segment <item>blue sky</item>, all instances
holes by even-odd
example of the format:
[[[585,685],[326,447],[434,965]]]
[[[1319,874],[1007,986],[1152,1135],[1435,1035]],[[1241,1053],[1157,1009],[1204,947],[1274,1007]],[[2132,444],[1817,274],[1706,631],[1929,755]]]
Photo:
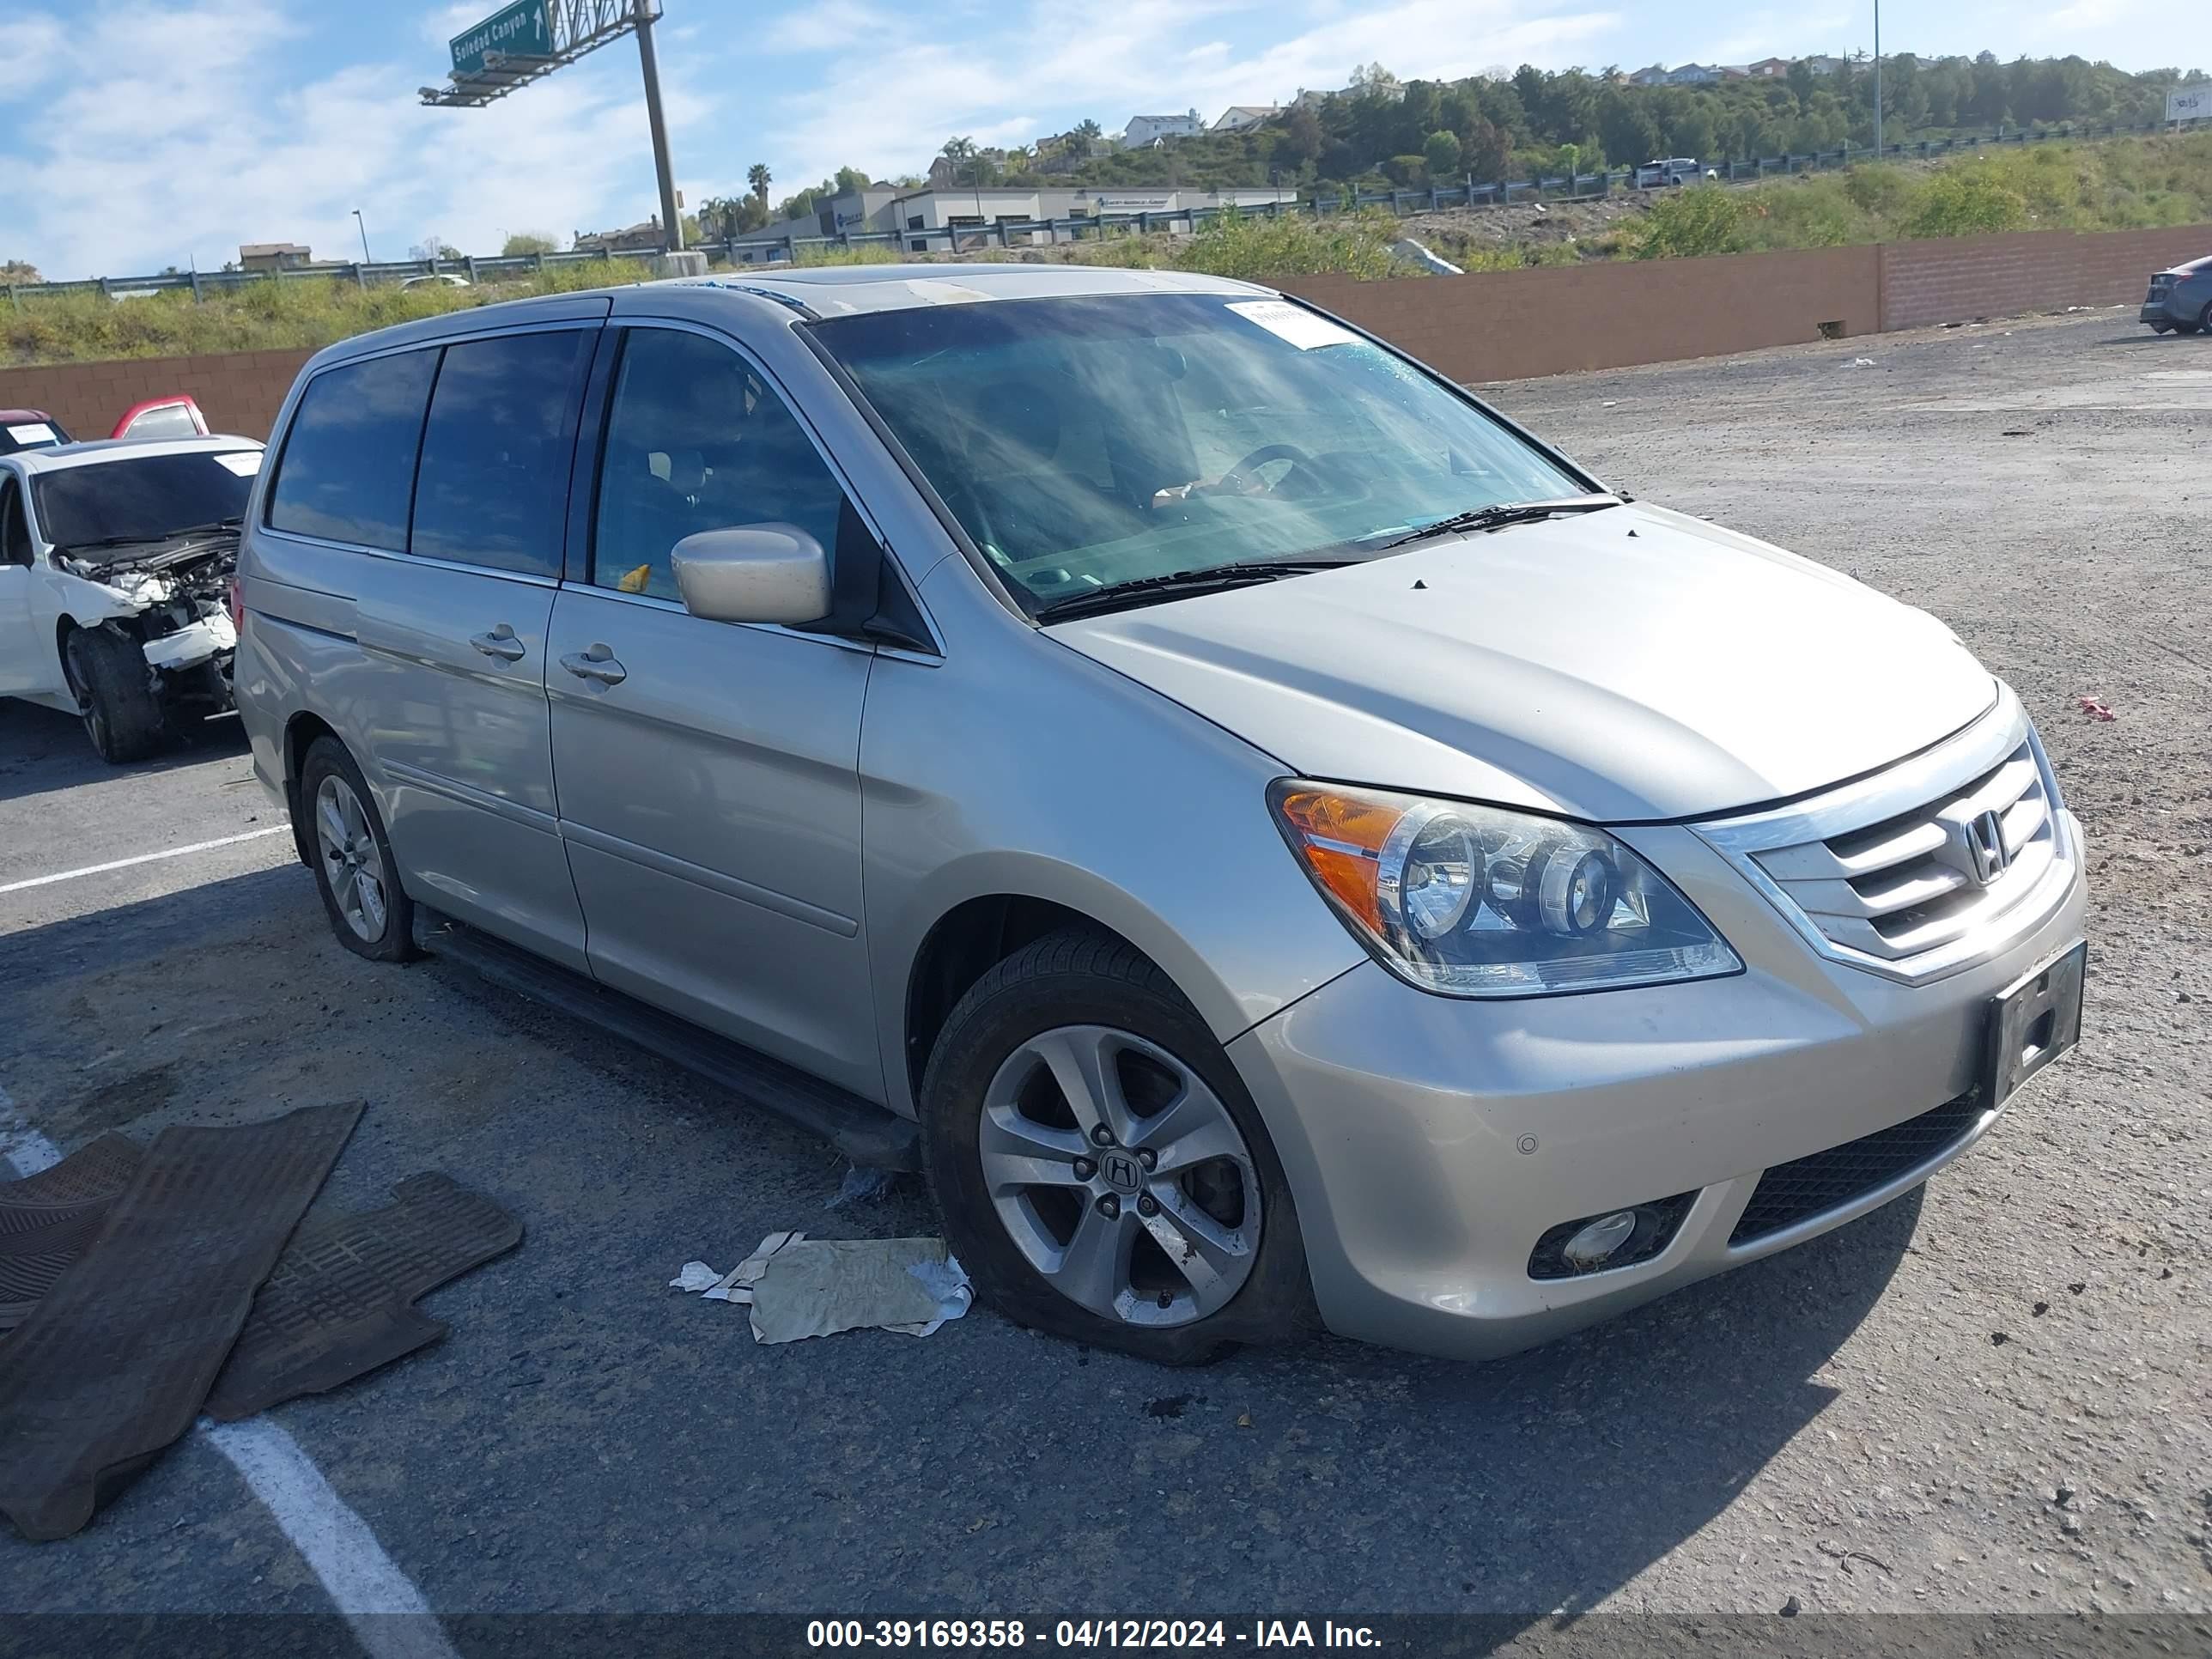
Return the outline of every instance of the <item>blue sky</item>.
[[[395,258],[434,234],[467,251],[494,252],[507,231],[571,232],[636,222],[657,205],[634,44],[626,40],[485,111],[426,110],[415,89],[442,77],[447,37],[495,9],[496,0],[449,4],[392,0],[6,0],[0,7],[0,258],[27,258],[52,278],[222,264],[243,241],[295,240],[339,258],[360,247],[351,210],[362,209],[377,257]],[[1376,58],[1404,78],[1466,76],[1493,65],[1724,61],[1871,46],[1869,0],[1735,9],[1689,0],[1586,4],[1560,0],[1077,0],[891,5],[872,0],[665,0],[661,52],[678,182],[690,204],[740,190],[750,162],[767,161],[778,198],[848,162],[879,175],[919,170],[949,135],[1016,143],[1092,118],[1115,131],[1132,114],[1280,100],[1304,87],[1340,86],[1357,64]],[[1893,2],[1884,22],[1887,50],[2081,53],[2137,70],[2176,55],[2171,0],[2080,0],[2027,14],[1999,0]]]

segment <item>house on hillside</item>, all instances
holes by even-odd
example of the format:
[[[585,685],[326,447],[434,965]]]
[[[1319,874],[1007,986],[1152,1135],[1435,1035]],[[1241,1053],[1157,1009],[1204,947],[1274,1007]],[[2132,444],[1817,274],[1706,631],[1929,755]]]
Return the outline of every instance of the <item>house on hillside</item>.
[[[1667,84],[1669,72],[1664,65],[1656,64],[1631,73],[1627,78],[1632,84],[1648,87]]]
[[[1771,58],[1755,62],[1745,66],[1745,72],[1748,77],[1754,79],[1778,79],[1786,78],[1790,66],[1790,60],[1776,58]]]
[[[1842,60],[1837,57],[1827,55],[1808,56],[1802,60],[1811,72],[1820,75],[1832,75],[1838,72],[1842,64]]]
[[[1180,115],[1140,115],[1131,117],[1123,131],[1122,139],[1127,147],[1135,149],[1149,146],[1157,140],[1195,136],[1205,131],[1205,125],[1194,107]]]
[[[314,263],[309,246],[287,243],[240,245],[239,252],[238,267],[246,270],[270,270],[300,269]]]
[[[617,256],[660,252],[667,249],[667,239],[657,215],[644,222],[622,229],[592,233],[576,232],[572,246],[577,252],[608,252]]]
[[[1717,67],[1691,63],[1678,66],[1667,73],[1666,83],[1671,85],[1690,85],[1711,83],[1722,79],[1722,71]]]
[[[1282,112],[1280,106],[1270,104],[1266,106],[1235,106],[1229,108],[1212,124],[1211,131],[1216,132],[1230,132],[1242,131],[1256,125]]]

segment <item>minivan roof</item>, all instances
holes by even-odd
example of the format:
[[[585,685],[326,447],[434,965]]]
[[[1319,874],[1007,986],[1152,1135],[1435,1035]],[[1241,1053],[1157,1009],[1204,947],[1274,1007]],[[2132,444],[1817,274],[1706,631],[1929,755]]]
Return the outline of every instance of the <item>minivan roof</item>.
[[[674,283],[696,287],[724,287],[776,299],[824,316],[1008,299],[1170,292],[1271,293],[1251,284],[1197,273],[1059,264],[928,264],[827,266],[799,269],[757,268],[715,273],[705,277],[673,279]]]
[[[768,300],[799,313],[823,318],[936,305],[1022,298],[1090,296],[1130,293],[1213,292],[1249,296],[1273,295],[1274,289],[1197,273],[1038,263],[1035,264],[924,264],[811,267],[803,269],[731,268],[700,276],[518,299],[454,310],[350,337],[319,351],[309,367],[488,329],[604,318],[617,307],[630,313],[646,309],[646,297],[656,289],[726,290],[734,299]]]

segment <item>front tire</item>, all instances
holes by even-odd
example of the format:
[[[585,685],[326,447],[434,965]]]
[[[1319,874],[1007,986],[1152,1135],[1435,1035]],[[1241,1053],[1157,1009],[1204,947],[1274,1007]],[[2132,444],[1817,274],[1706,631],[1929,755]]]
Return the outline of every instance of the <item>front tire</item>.
[[[1228,1056],[1167,976],[1127,943],[1079,927],[1039,939],[997,965],[964,994],[937,1039],[922,1085],[923,1159],[952,1249],[987,1298],[1017,1323],[1172,1365],[1207,1363],[1241,1343],[1280,1340],[1309,1322],[1311,1298],[1291,1193],[1256,1109]]]
[[[351,757],[336,738],[325,735],[309,745],[301,769],[296,810],[304,814],[317,881],[333,931],[343,946],[372,961],[398,962],[412,957],[414,906],[398,882],[396,865],[371,793]]]
[[[104,625],[75,629],[67,639],[64,662],[87,732],[98,754],[112,765],[148,759],[160,750],[166,731],[165,714],[151,685],[150,672],[140,644],[119,631]]]

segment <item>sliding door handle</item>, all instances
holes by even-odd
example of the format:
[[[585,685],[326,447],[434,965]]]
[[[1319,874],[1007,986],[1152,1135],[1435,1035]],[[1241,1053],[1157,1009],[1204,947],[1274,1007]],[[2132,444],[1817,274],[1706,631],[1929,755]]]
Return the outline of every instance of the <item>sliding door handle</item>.
[[[526,654],[526,647],[514,634],[510,624],[501,623],[489,632],[471,636],[470,642],[479,653],[509,662],[519,660]]]
[[[586,652],[568,653],[560,658],[561,665],[573,675],[611,686],[619,684],[627,678],[626,671],[605,644],[593,644]]]

